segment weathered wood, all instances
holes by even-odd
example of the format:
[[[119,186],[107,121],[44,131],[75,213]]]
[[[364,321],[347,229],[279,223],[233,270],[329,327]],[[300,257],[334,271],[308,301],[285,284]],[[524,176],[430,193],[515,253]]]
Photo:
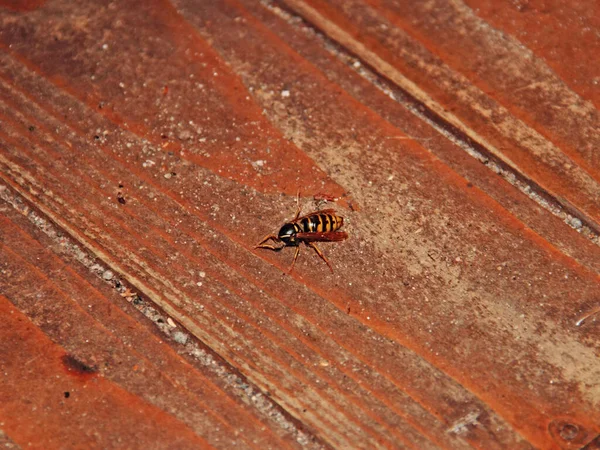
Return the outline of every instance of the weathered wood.
[[[255,407],[250,396],[262,396],[232,370],[200,346],[179,326],[151,308],[132,292],[118,293],[116,275],[86,257],[84,252],[33,211],[2,201],[0,256],[2,275],[0,305],[3,317],[10,318],[10,326],[2,328],[2,372],[5,377],[2,386],[0,412],[5,426],[14,440],[39,448],[64,448],[62,442],[74,447],[98,448],[119,447],[121,442],[148,442],[151,448],[207,448],[211,447],[284,448],[291,439],[306,440],[293,424],[263,399],[263,408]],[[135,306],[162,329],[162,334],[136,310]],[[164,339],[185,344],[174,349],[165,344]],[[53,251],[66,258],[60,260]],[[11,198],[4,190],[1,196]]]
[[[473,9],[461,2],[438,1],[414,4],[409,2],[374,1],[318,2],[298,0],[283,0],[287,5],[370,65],[373,69],[422,103],[442,127],[450,125],[482,147],[477,148],[531,183],[535,183],[570,212],[586,218],[586,222],[598,232],[600,187],[599,159],[595,151],[600,143],[600,116],[593,102],[595,97],[581,97],[577,91],[569,86],[573,77],[559,78],[542,58],[536,58],[514,37],[490,26],[477,14],[479,1],[472,2]],[[595,60],[597,43],[579,51],[583,61]],[[581,28],[595,26],[592,12],[592,17],[580,14]],[[577,9],[600,12],[596,2],[589,1],[587,7],[579,4]],[[586,84],[591,85],[599,81],[591,76]],[[569,32],[560,38],[572,39]],[[503,10],[510,13],[508,5]]]
[[[599,305],[600,264],[597,156],[598,118],[592,89],[571,87],[580,79],[535,45],[529,51],[510,36],[510,7],[498,5],[502,18],[476,14],[477,3],[317,2],[296,0],[204,2],[190,0],[96,3],[56,1],[0,14],[0,172],[2,215],[0,306],[14,327],[4,332],[16,402],[0,409],[4,433],[17,444],[53,442],[48,434],[31,433],[39,423],[65,429],[46,397],[55,391],[49,376],[70,382],[61,360],[66,354],[93,370],[78,386],[94,385],[120,413],[108,418],[89,397],[90,415],[71,426],[76,445],[91,442],[83,429],[101,430],[118,425],[113,438],[144,447],[180,438],[181,445],[266,448],[330,446],[340,448],[580,448],[600,434],[600,370],[596,316],[577,322]],[[293,216],[298,189],[304,211],[320,207],[311,197],[319,193],[342,199],[335,205],[350,239],[322,246],[336,273],[311,252],[303,250],[292,274],[286,274],[294,251],[268,252],[252,246]],[[222,371],[195,360],[167,318],[192,336]],[[174,342],[161,344],[163,337],[133,305],[132,298],[166,318],[160,327]],[[30,398],[49,408],[43,414],[22,410],[29,384],[40,382]],[[34,217],[47,218],[74,245],[64,246]],[[18,352],[39,354],[20,381],[14,368],[31,360]],[[114,447],[116,441],[97,439],[97,446]],[[101,279],[107,269],[121,282]],[[104,270],[81,264],[95,259]],[[150,413],[139,415],[138,402]]]

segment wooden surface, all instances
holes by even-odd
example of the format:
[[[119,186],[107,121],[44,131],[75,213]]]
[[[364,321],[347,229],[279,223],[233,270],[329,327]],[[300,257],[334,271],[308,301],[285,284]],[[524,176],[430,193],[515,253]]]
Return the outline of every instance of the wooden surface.
[[[559,449],[600,448],[600,313],[600,231],[599,8],[597,1],[432,1],[426,2],[277,0],[92,2],[57,0],[20,2],[0,1],[0,354],[0,441],[6,448],[461,448]],[[254,250],[255,243],[293,217],[298,189],[304,212],[331,207],[344,217],[348,241],[320,246],[334,267],[334,273],[309,249],[303,248],[293,273],[287,273],[294,251]],[[315,201],[315,197],[339,198],[338,202]]]

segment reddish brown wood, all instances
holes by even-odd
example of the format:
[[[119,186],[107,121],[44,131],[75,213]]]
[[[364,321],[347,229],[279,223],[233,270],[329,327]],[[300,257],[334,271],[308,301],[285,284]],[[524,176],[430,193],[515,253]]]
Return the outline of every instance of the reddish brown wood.
[[[48,247],[66,256],[76,256],[67,242],[57,235],[51,240],[2,202],[4,217],[0,216],[3,231],[0,250],[3,280],[0,284],[4,308],[12,326],[2,335],[3,352],[7,357],[2,368],[8,377],[2,385],[3,405],[0,414],[6,418],[4,429],[14,440],[40,447],[61,447],[61,442],[68,441],[70,445],[100,448],[118,447],[120,442],[149,441],[154,448],[177,447],[217,447],[280,448],[288,446],[277,434],[291,435],[283,430],[269,430],[269,420],[236,396],[226,379],[236,375],[222,366],[218,377],[186,358],[183,348],[171,348],[162,341],[169,337],[156,332],[152,324],[144,326],[142,316],[103,280],[90,278],[91,273],[75,261],[70,262],[59,259]],[[182,330],[174,324],[165,324],[174,339]],[[164,324],[164,317],[157,316],[153,319]],[[40,416],[36,414],[37,409],[45,413]],[[30,392],[33,384],[38,390]]]
[[[79,3],[55,0],[17,12],[5,8],[0,16],[0,155],[2,308],[16,318],[11,343],[31,335],[24,352],[39,353],[45,344],[51,349],[38,363],[46,372],[32,398],[43,406],[54,389],[49,378],[68,366],[83,371],[81,385],[96,383],[121,413],[107,419],[87,401],[97,420],[70,426],[76,443],[86,446],[90,437],[81,430],[115,428],[115,438],[141,446],[181,438],[182,444],[266,448],[304,447],[369,448],[579,448],[592,444],[600,432],[598,316],[580,319],[599,306],[600,249],[598,245],[597,116],[592,95],[568,69],[551,71],[545,57],[552,52],[528,42],[531,52],[514,41],[510,7],[499,5],[500,15],[456,2],[311,1],[287,0],[281,2],[165,0],[139,2]],[[260,239],[293,217],[298,189],[304,211],[334,207],[344,218],[349,240],[321,246],[336,271],[333,275],[316,255],[306,252],[287,276],[294,251],[265,252],[252,248]],[[8,438],[24,447],[32,436],[15,425],[68,427],[50,412],[25,411],[15,405],[0,412]],[[218,369],[193,357],[167,318],[215,359]],[[20,403],[34,380],[35,365],[22,381],[12,374]],[[115,420],[137,401],[154,413]],[[155,327],[150,311],[159,311],[164,320]],[[324,207],[313,197],[341,199]],[[545,20],[554,23],[574,12],[562,12]],[[123,286],[101,277],[109,269]],[[150,432],[135,435],[137,420]],[[22,363],[20,354],[10,354],[11,365]],[[34,436],[52,446],[50,435]],[[541,12],[531,8],[529,23]],[[584,49],[571,57],[580,63]]]
[[[369,64],[376,71],[415,97],[435,113],[436,118],[459,129],[472,139],[482,144],[489,153],[557,199],[568,210],[587,219],[592,226],[600,220],[597,200],[600,191],[598,165],[599,161],[594,150],[600,141],[600,118],[594,104],[581,97],[552,72],[543,59],[525,49],[517,39],[491,27],[472,10],[460,2],[398,2],[374,0],[353,0],[341,3],[285,0],[285,4]],[[595,53],[593,46],[580,51],[581,61],[593,61]],[[555,2],[551,9],[569,8],[565,2]],[[568,28],[564,33],[567,43],[572,37]],[[590,3],[588,11],[598,10],[597,6]],[[589,77],[587,84],[594,83],[595,78]],[[509,12],[512,7],[504,6],[503,10]],[[559,21],[560,13],[552,21]],[[562,35],[557,29],[556,38]]]
[[[572,90],[585,100],[592,102],[597,108],[600,103],[599,79],[595,63],[589,64],[600,51],[600,39],[592,33],[600,27],[600,8],[597,2],[589,1],[570,3],[560,1],[542,2],[537,1],[517,2],[506,2],[467,0],[466,3],[477,15],[497,29],[519,40],[536,55],[544,60]]]
[[[90,448],[118,447],[120,441],[131,442],[142,440],[154,441],[157,449],[174,445],[183,448],[211,448],[206,441],[200,438],[182,424],[174,421],[171,416],[158,409],[149,407],[139,398],[121,390],[101,377],[94,376],[95,369],[74,368],[75,364],[66,363],[68,356],[63,349],[57,346],[11,304],[7,298],[0,297],[0,312],[3,317],[11,317],[11,326],[2,328],[0,334],[4,356],[2,366],[4,376],[1,411],[3,422],[3,427],[15,441],[24,446],[42,447],[83,446]],[[173,441],[175,434],[180,438]]]

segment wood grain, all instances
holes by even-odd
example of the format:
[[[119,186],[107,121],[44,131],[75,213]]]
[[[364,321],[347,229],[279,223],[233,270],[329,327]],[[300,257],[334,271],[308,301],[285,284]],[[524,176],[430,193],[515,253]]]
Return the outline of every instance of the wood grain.
[[[497,15],[486,2],[431,2],[414,4],[378,1],[321,2],[286,0],[280,2],[167,0],[92,3],[58,0],[0,13],[0,170],[2,282],[0,307],[14,326],[4,333],[15,402],[0,410],[4,433],[17,444],[58,445],[49,434],[31,432],[42,424],[71,431],[74,444],[113,448],[119,443],[229,448],[581,448],[600,435],[600,391],[596,316],[577,322],[599,304],[600,265],[597,156],[598,120],[593,89],[544,49],[516,37],[510,6],[499,3]],[[348,241],[322,245],[335,273],[310,251],[302,251],[293,273],[286,274],[294,251],[269,252],[252,247],[294,215],[297,190],[305,213],[322,206],[311,198],[318,193],[341,199],[334,207],[344,218]],[[94,413],[68,426],[55,408],[70,408],[63,355],[70,355],[92,371],[77,381],[77,393],[92,385],[100,397],[82,398],[76,406]],[[189,346],[193,342],[219,369],[194,358]],[[43,412],[21,412],[27,400],[45,407]],[[34,358],[21,380],[14,370]],[[576,13],[559,10],[548,22]],[[526,22],[541,12],[531,6]],[[593,54],[580,49],[571,60]],[[118,411],[108,418],[103,407]],[[101,431],[116,427],[111,437]]]
[[[168,325],[163,315],[155,311],[152,320],[165,326],[170,333],[161,333],[151,324],[143,326],[144,317],[129,302],[143,304],[138,296],[122,297],[110,285],[116,281],[93,276],[81,263],[83,253],[75,248],[32,211],[22,210],[43,232],[3,202],[1,255],[3,279],[1,285],[6,313],[21,328],[9,327],[3,337],[4,369],[9,381],[2,388],[4,427],[15,440],[39,447],[61,447],[61,442],[69,441],[69,446],[95,448],[119,447],[119,442],[149,441],[152,448],[212,448],[216,446],[255,448],[283,448],[289,446],[279,434],[290,436],[289,430],[269,430],[263,422],[270,420],[255,407],[248,407],[227,381],[236,374],[205,353],[206,364],[221,370],[208,370],[188,355],[203,353],[190,340],[185,350],[170,348],[163,340],[174,340],[181,329],[176,324]],[[34,412],[26,414],[27,405],[46,413],[40,417]],[[98,264],[88,260],[87,266],[98,272]],[[61,254],[66,261],[58,258],[48,247]],[[38,390],[30,391],[34,383]],[[67,440],[62,433],[71,434]]]

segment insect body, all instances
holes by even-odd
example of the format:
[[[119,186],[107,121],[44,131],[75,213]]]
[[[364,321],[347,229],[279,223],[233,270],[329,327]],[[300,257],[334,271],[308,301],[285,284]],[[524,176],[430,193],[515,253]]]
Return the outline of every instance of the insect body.
[[[337,231],[343,226],[343,218],[335,214],[335,210],[331,209],[317,211],[301,217],[299,204],[295,218],[281,227],[277,236],[273,235],[268,235],[254,247],[257,248],[265,248],[278,251],[286,247],[296,247],[295,255],[291,266],[288,272],[291,272],[293,268],[300,251],[300,244],[303,243],[315,250],[319,257],[325,261],[333,273],[332,266],[314,242],[335,242],[344,240],[348,238],[348,233],[341,231]],[[270,240],[284,244],[278,247],[266,243]]]

